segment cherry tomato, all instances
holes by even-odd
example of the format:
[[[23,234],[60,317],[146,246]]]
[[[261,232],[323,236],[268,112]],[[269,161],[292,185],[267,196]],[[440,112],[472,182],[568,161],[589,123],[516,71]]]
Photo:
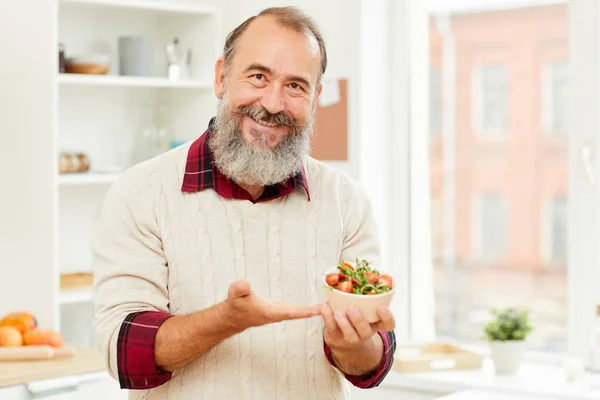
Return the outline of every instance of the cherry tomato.
[[[339,280],[339,274],[333,273],[332,274],[328,274],[326,277],[326,283],[331,286],[334,286],[338,284]]]
[[[352,283],[349,281],[343,281],[345,282],[341,282],[338,284],[336,289],[340,291],[348,293],[352,293],[353,289],[352,287]]]
[[[365,277],[367,278],[368,282],[372,284],[376,284],[377,283],[379,279],[379,275],[374,272],[365,272]]]
[[[379,278],[378,283],[382,285],[388,286],[391,290],[393,283],[392,278],[388,275],[380,275]]]

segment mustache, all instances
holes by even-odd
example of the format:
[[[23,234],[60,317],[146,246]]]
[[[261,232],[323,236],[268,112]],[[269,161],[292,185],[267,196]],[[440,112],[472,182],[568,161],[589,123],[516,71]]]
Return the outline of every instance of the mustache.
[[[246,115],[258,120],[266,122],[271,124],[282,125],[294,128],[299,128],[299,126],[293,118],[283,112],[280,112],[273,114],[266,110],[264,107],[246,105],[248,106],[243,106],[238,109],[237,113],[242,115]]]

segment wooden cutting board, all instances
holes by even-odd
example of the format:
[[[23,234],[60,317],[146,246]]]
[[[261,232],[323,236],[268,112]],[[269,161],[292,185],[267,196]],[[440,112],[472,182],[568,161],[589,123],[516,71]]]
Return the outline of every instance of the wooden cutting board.
[[[33,381],[51,379],[73,375],[84,374],[105,371],[104,361],[98,350],[86,348],[77,348],[75,354],[70,357],[62,357],[40,360],[18,361],[0,361],[0,388],[3,387],[28,383]]]
[[[19,346],[17,347],[0,347],[0,362],[7,361],[24,361],[47,360],[57,358],[73,357],[76,353],[76,349],[71,347],[54,348],[50,346]]]

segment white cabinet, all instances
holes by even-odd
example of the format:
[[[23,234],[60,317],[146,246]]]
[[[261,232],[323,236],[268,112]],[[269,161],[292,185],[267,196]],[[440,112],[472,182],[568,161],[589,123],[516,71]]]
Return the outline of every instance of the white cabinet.
[[[442,394],[431,393],[420,391],[415,391],[408,389],[404,389],[381,386],[373,389],[364,390],[352,388],[351,400],[392,400],[396,399],[401,400],[429,400],[438,399]]]
[[[53,189],[57,199],[53,217],[56,223],[55,240],[58,252],[53,269],[58,280],[60,273],[91,273],[92,256],[90,243],[92,227],[106,191],[122,171],[132,165],[199,136],[216,110],[216,99],[212,90],[214,63],[220,54],[221,32],[221,9],[201,0],[57,0],[56,64],[59,42],[67,60],[73,57],[96,58],[99,54],[109,60],[110,71],[105,75],[54,73],[54,82],[56,89],[54,147],[47,150],[52,152],[85,153],[92,164],[88,173],[60,174],[57,165],[51,166],[54,170]],[[91,324],[93,313],[91,289],[81,289],[76,291],[62,292],[54,301],[59,328],[68,343],[86,347],[92,345]],[[152,64],[150,76],[124,76],[119,48],[119,38],[124,36],[142,38],[152,45],[153,56],[147,64]],[[185,73],[177,80],[168,78],[166,48],[176,38],[180,47]]]
[[[34,382],[28,384],[0,389],[0,400],[31,400],[35,399],[46,400],[126,400],[128,397],[128,392],[119,388],[118,383],[105,373],[98,373],[75,376],[71,376],[58,379],[44,381]]]
[[[139,161],[139,149],[152,147],[153,139],[140,132],[161,131],[168,133],[156,152],[167,151],[172,144],[192,140],[200,135],[216,111],[217,100],[212,90],[214,64],[220,53],[222,20],[219,2],[212,0],[21,0],[0,2],[0,52],[6,56],[0,64],[0,109],[3,144],[0,150],[0,179],[2,186],[0,201],[0,255],[6,279],[0,279],[0,315],[16,311],[27,311],[34,314],[42,328],[60,330],[68,344],[88,347],[91,343],[91,292],[90,288],[66,293],[60,291],[60,274],[91,271],[92,258],[90,242],[92,227],[106,191],[122,170]],[[120,36],[149,38],[152,44],[153,76],[120,76],[119,42]],[[102,53],[111,65],[107,76],[59,73],[59,43],[63,44],[66,58],[83,56],[92,59]],[[177,38],[190,73],[179,80],[167,80],[166,45]],[[58,174],[59,152],[84,152],[91,161],[91,174]]]

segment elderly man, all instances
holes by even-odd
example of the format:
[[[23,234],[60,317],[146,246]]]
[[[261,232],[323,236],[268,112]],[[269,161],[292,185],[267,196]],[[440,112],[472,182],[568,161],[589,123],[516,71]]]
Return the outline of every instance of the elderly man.
[[[379,309],[380,322],[368,324],[358,309],[350,308],[344,313],[333,313],[327,302],[319,305],[323,272],[343,260],[378,259],[378,248],[373,217],[365,194],[354,180],[308,156],[314,115],[327,62],[324,40],[312,21],[296,8],[270,8],[244,22],[227,37],[223,56],[216,61],[214,87],[219,103],[217,115],[198,139],[127,170],[109,191],[96,224],[93,243],[96,284],[94,328],[98,344],[105,357],[108,370],[135,399],[347,399],[347,381],[363,389],[377,386],[392,366],[394,347],[394,318],[387,308]]]

